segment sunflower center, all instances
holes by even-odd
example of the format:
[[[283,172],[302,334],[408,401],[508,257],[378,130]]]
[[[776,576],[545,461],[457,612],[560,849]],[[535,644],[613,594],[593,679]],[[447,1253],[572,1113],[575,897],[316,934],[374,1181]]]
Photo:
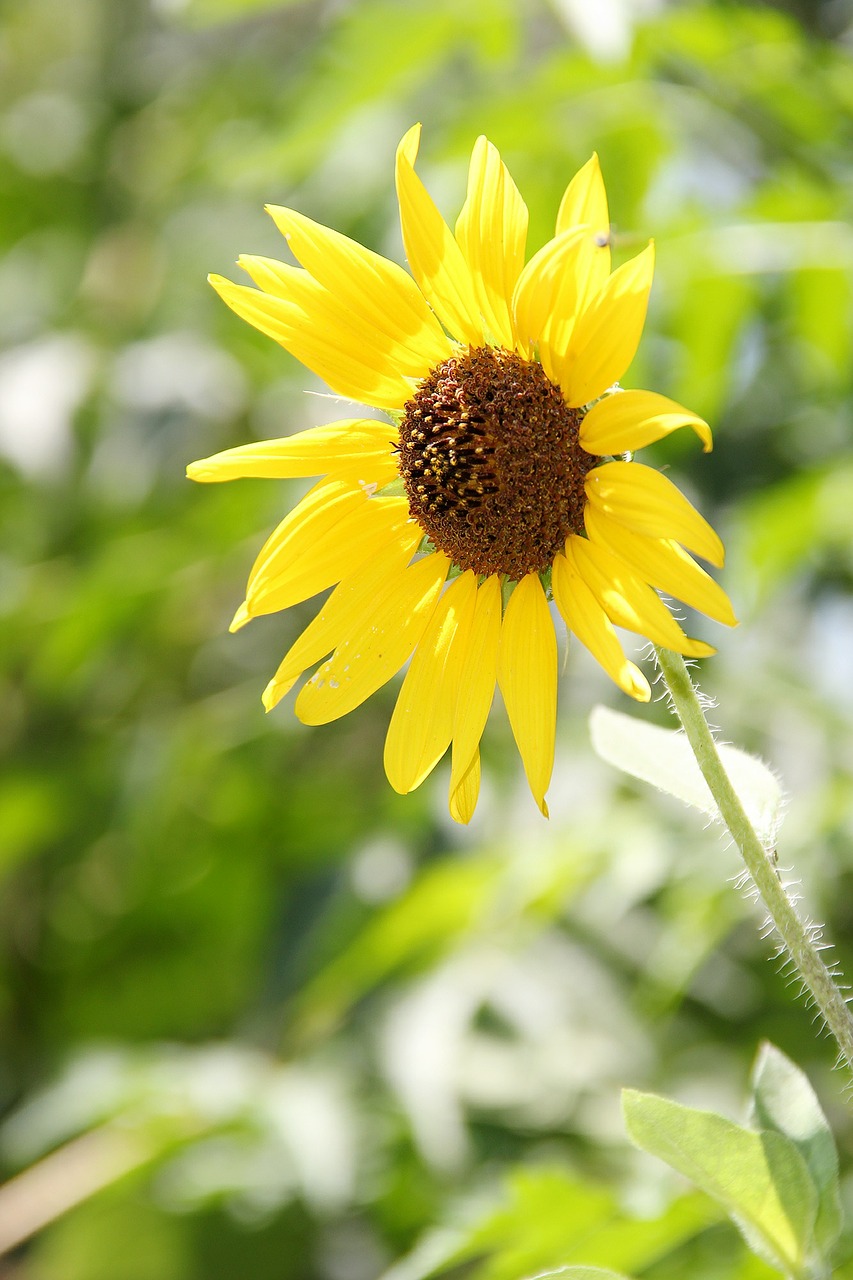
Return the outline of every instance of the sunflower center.
[[[412,514],[436,547],[461,568],[481,575],[502,574],[517,582],[528,573],[547,570],[569,534],[583,531],[584,477],[597,460],[580,447],[577,434],[583,414],[567,407],[559,388],[550,381],[540,365],[505,350],[482,347],[445,361],[433,370],[406,405],[400,432],[400,467]]]

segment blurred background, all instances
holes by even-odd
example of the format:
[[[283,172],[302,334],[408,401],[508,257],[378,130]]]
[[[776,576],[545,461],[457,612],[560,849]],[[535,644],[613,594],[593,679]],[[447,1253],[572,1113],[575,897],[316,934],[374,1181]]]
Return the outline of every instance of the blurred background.
[[[730,557],[722,578],[742,622],[732,634],[696,618],[687,629],[720,646],[699,674],[724,735],[773,763],[790,796],[779,859],[800,877],[805,910],[825,923],[842,971],[853,976],[853,435],[851,431],[853,16],[849,0],[551,0],[319,0],[3,0],[0,4],[0,734],[0,1107],[1,1195],[2,1280],[416,1280],[430,1275],[512,1280],[570,1261],[614,1267],[649,1279],[770,1276],[708,1202],[625,1143],[619,1087],[649,1088],[741,1118],[752,1058],[767,1036],[810,1072],[850,1167],[849,1097],[827,1041],[760,933],[763,917],[738,887],[735,851],[696,814],[621,777],[592,754],[586,720],[597,701],[632,711],[579,645],[564,673],[550,824],[530,801],[502,706],[496,705],[485,741],[483,796],[470,829],[449,821],[442,768],[416,795],[398,798],[383,778],[382,745],[395,683],[343,721],[310,731],[295,722],[291,698],[266,718],[259,693],[314,604],[226,633],[258,546],[300,491],[272,481],[194,487],[183,478],[185,462],[251,439],[281,435],[339,415],[292,358],[230,314],[204,282],[208,270],[233,276],[238,252],[283,253],[263,202],[288,204],[402,261],[393,182],[394,146],[413,121],[424,121],[419,170],[451,223],[462,202],[469,149],[482,131],[498,145],[531,209],[531,249],[546,240],[568,177],[598,150],[621,256],[654,234],[659,262],[646,338],[628,380],[684,401],[715,425],[715,452],[675,438],[643,456],[670,471],[724,535]],[[636,713],[666,724],[661,702]]]

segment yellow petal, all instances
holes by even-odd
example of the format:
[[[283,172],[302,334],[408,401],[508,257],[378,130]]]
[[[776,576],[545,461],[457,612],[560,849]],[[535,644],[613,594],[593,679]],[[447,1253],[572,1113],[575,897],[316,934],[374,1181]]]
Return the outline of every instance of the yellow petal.
[[[570,351],[578,318],[584,311],[590,299],[601,287],[601,272],[595,264],[601,264],[601,255],[606,251],[587,232],[579,242],[572,270],[562,273],[552,303],[552,311],[539,338],[540,355],[549,377],[556,383],[561,383],[567,357]]]
[[[450,744],[463,660],[466,654],[477,592],[476,577],[469,571],[454,579],[438,603],[418,644],[402,685],[390,723],[385,744],[384,761],[387,778],[397,793],[406,794],[420,785],[433,769]]]
[[[611,622],[579,573],[572,554],[571,547],[567,546],[566,555],[557,555],[552,566],[552,588],[555,602],[570,631],[580,640],[616,684],[631,697],[644,702],[650,700],[650,687],[644,675],[624,654]]]
[[[521,580],[515,588],[508,603],[501,632],[498,665],[498,679],[516,741],[532,793],[544,816],[549,816],[544,797],[551,779],[554,758],[557,684],[557,643],[550,612],[538,574],[532,573]]]
[[[326,290],[304,270],[292,264],[264,256],[243,254],[237,258],[237,263],[250,277],[259,289],[298,308],[322,310],[329,301]]]
[[[434,554],[417,561],[388,582],[356,623],[352,631],[302,689],[296,703],[296,715],[306,724],[326,723],[350,712],[390,679],[405,663],[424,632],[444,582],[450,564],[446,556]]]
[[[459,692],[455,710],[453,734],[452,769],[450,789],[452,795],[462,785],[473,757],[478,755],[478,748],[492,704],[497,677],[498,652],[501,632],[502,604],[500,579],[494,574],[484,580],[477,593],[469,640],[459,681]]]
[[[627,390],[607,396],[592,407],[581,423],[579,438],[581,446],[588,452],[597,455],[615,455],[637,450],[685,426],[691,427],[702,442],[704,451],[709,452],[713,446],[710,427],[699,417],[670,399],[652,392],[637,390]]]
[[[239,607],[234,616],[230,624],[229,629],[230,633],[236,633],[251,620],[252,616],[249,611],[245,600]]]
[[[557,235],[582,224],[588,224],[594,233],[604,238],[609,236],[610,224],[607,198],[597,153],[593,153],[589,161],[577,172],[564,193],[557,216],[556,231]]]
[[[580,407],[596,399],[623,376],[634,357],[643,330],[654,267],[654,247],[651,243],[646,249],[614,272],[576,321],[569,346],[558,378],[570,407]]]
[[[482,136],[476,140],[470,163],[467,197],[454,231],[470,271],[480,311],[495,342],[511,350],[515,345],[510,306],[516,282],[523,267],[528,221],[527,208],[496,148]]]
[[[597,154],[593,153],[592,157],[575,175],[563,196],[556,223],[556,235],[585,224],[589,230],[589,247],[595,251],[585,255],[579,265],[580,278],[578,284],[579,310],[586,306],[605,284],[611,271],[610,229],[608,203]],[[570,334],[562,335],[564,352]],[[560,346],[555,334],[554,347]]]
[[[341,464],[364,464],[375,479],[386,476],[389,461],[393,473],[397,468],[393,449],[399,432],[392,424],[368,419],[347,419],[277,439],[255,442],[224,451],[188,465],[187,474],[190,479],[202,482],[218,482],[241,478],[292,478],[325,474]]]
[[[414,171],[414,162],[418,146],[420,126],[416,124],[405,136],[398,147],[396,165],[396,181],[404,246],[411,271],[425,297],[439,319],[454,337],[463,342],[478,346],[485,342],[483,323],[471,272],[458,244]]]
[[[715,620],[729,626],[738,625],[731,603],[722,588],[673,540],[646,536],[612,522],[589,503],[585,510],[585,525],[591,541],[607,546],[617,554],[650,584]]]
[[[456,786],[451,782],[449,797],[449,810],[452,817],[456,822],[467,825],[473,816],[479,795],[481,772],[479,750],[474,756],[467,770]]]
[[[693,657],[708,656],[716,651],[705,643],[688,638],[653,589],[638,576],[613,552],[606,547],[572,534],[568,540],[579,573],[613,623],[644,636],[659,646]]]
[[[651,537],[674,539],[718,567],[724,564],[724,548],[717,534],[666,476],[642,464],[632,462],[614,461],[595,467],[585,478],[585,490],[588,501],[605,516],[621,525]]]
[[[265,257],[243,254],[238,259],[238,264],[266,294],[283,304],[297,307],[327,342],[334,341],[340,354],[352,360],[361,360],[375,370],[385,368],[400,378],[407,393],[411,392],[411,384],[425,377],[433,366],[451,356],[453,348],[424,301],[413,280],[398,268],[420,301],[422,309],[430,318],[432,329],[410,332],[401,328],[408,318],[395,310],[396,294],[392,291],[384,298],[382,281],[373,276],[370,284],[362,280],[356,288],[343,271],[334,286],[327,288],[307,270]]]
[[[366,563],[339,583],[314,619],[291,647],[264,692],[262,701],[269,712],[289,690],[305,670],[329,654],[359,625],[377,598],[390,582],[394,582],[407,565],[421,537],[421,531],[412,525],[407,525],[395,540],[391,540]]]
[[[246,597],[249,612],[254,616],[284,609],[323,590],[354,570],[404,527],[408,519],[408,505],[404,497],[371,498],[348,479],[331,478],[316,485],[276,529],[263,547],[250,574]]]
[[[209,281],[229,307],[243,319],[276,341],[341,395],[380,408],[399,409],[411,395],[412,386],[389,360],[387,344],[372,345],[326,292],[302,270],[293,268],[292,291],[288,298],[274,296],[268,292],[235,284],[219,276],[211,275]]]
[[[549,377],[554,377],[547,334],[560,304],[560,318],[568,322],[574,318],[580,274],[579,260],[589,251],[589,237],[585,228],[570,231],[548,243],[531,258],[519,277],[512,303],[514,326],[519,347],[526,355],[538,342],[543,366]]]
[[[344,515],[362,506],[366,496],[346,478],[326,477],[317,482],[284,518],[269,536],[257,555],[249,576],[248,587],[256,590],[270,579],[275,568],[275,558],[279,557],[280,548],[284,547],[286,553],[296,549],[292,541],[301,537],[308,543],[318,534],[333,526]]]
[[[277,206],[266,206],[278,228],[285,236],[293,253],[303,267],[349,311],[357,324],[364,329],[366,342],[373,331],[380,332],[400,371],[418,380],[452,354],[452,346],[413,280],[400,266],[367,249],[345,236],[316,222],[293,210]]]
[[[309,537],[303,543],[304,531],[294,534],[265,568],[262,580],[247,587],[246,603],[252,616],[260,616],[288,608],[319,593],[348,575],[381,550],[389,540],[397,540],[409,521],[408,506],[403,498],[390,498],[364,504],[345,513],[334,525],[321,529],[319,520],[316,542]]]

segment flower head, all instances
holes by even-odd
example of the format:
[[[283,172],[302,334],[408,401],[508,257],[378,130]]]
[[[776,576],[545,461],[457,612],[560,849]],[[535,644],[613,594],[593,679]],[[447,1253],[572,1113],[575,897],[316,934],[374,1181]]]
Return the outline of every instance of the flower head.
[[[710,449],[710,428],[694,414],[657,393],[615,387],[634,357],[643,326],[653,271],[653,246],[611,271],[607,202],[596,156],[571,181],[559,209],[554,238],[525,263],[527,209],[496,149],[482,136],[474,146],[464,207],[452,233],[414,172],[420,128],[414,127],[397,148],[396,177],[404,243],[411,273],[289,208],[268,209],[301,267],[254,256],[239,259],[257,289],[212,277],[211,282],[232,310],[285,347],[341,396],[385,412],[387,420],[354,417],[292,436],[231,449],[188,467],[192,479],[323,476],[269,537],[256,561],[231,629],[334,587],[314,620],[293,644],[263,695],[270,711],[307,669],[321,663],[297,696],[296,713],[306,724],[326,723],[353,710],[409,663],[388,730],[384,762],[390,783],[403,794],[420,785],[451,745],[450,811],[459,822],[471,819],[480,786],[479,744],[498,683],[533,794],[543,813],[553,765],[557,690],[557,640],[549,602],[622,690],[642,702],[651,696],[646,677],[623,653],[614,625],[688,656],[710,655],[711,646],[686,636],[656,592],[656,587],[729,626],[736,622],[726,595],[688,552],[721,566],[724,552],[718,536],[666,477],[627,456],[685,425]]]

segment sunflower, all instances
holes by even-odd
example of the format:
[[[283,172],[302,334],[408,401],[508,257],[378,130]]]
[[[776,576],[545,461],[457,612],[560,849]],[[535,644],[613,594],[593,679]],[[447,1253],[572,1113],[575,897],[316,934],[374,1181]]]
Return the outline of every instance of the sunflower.
[[[456,821],[470,821],[480,788],[479,744],[498,684],[534,799],[544,815],[554,756],[558,658],[551,600],[567,626],[624,692],[643,702],[651,696],[646,676],[624,655],[615,626],[693,658],[714,652],[707,644],[687,637],[657,593],[662,590],[723,624],[736,623],[727,596],[688,552],[721,567],[724,548],[715,532],[664,474],[631,460],[632,452],[686,425],[711,449],[710,428],[692,412],[654,392],[617,388],[641,337],[653,272],[653,244],[611,271],[606,193],[595,154],[570,183],[560,204],[554,237],[525,263],[528,211],[496,148],[481,136],[473,147],[465,203],[452,233],[414,171],[421,127],[408,131],[396,152],[396,179],[404,245],[411,272],[289,208],[268,207],[300,267],[253,255],[238,259],[257,289],[212,276],[213,287],[238,315],[281,344],[340,396],[383,412],[386,418],[353,417],[287,437],[230,449],[188,467],[194,481],[222,481],[240,477],[322,477],[271,534],[257,558],[231,629],[335,588],[284,658],[262,697],[268,711],[318,662],[295,702],[296,715],[306,724],[327,723],[353,710],[409,663],[387,732],[384,759],[388,781],[403,795],[419,786],[451,746],[449,807]]]

